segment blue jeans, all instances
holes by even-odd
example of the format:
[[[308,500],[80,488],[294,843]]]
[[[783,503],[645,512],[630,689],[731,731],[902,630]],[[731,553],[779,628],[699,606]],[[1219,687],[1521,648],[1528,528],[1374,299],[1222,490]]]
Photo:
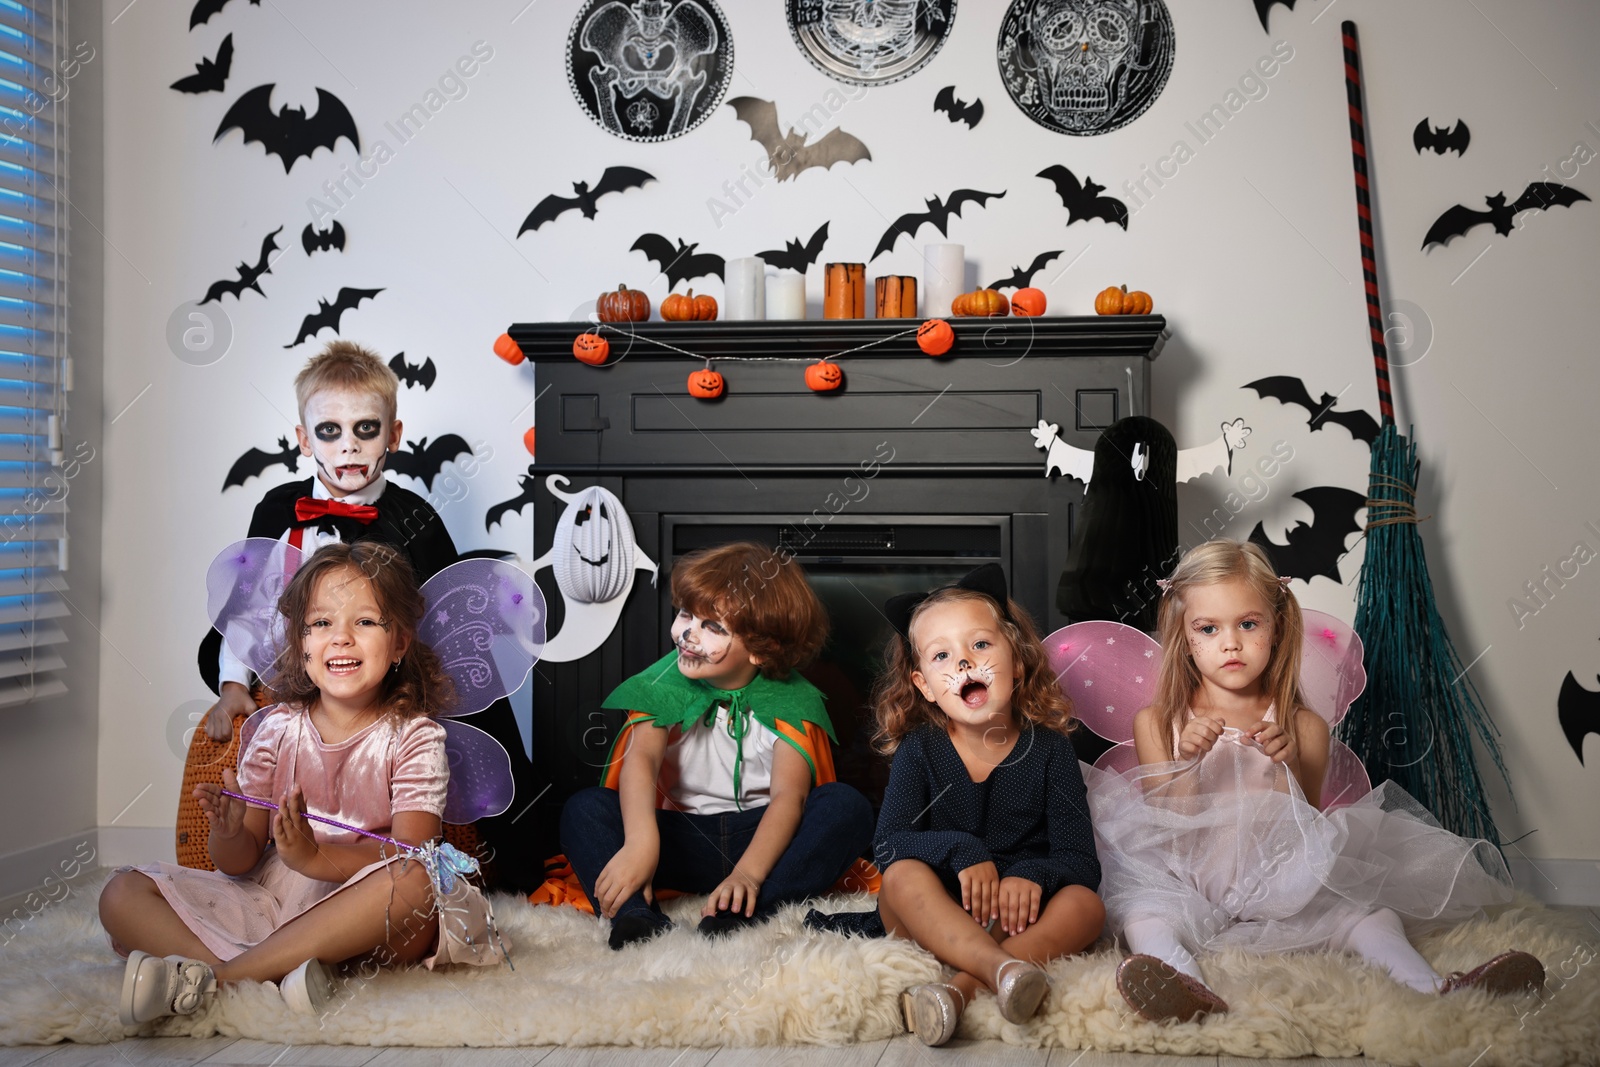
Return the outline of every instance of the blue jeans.
[[[810,790],[796,834],[759,890],[756,918],[769,918],[779,906],[826,892],[868,848],[874,827],[870,804],[855,788],[834,781]],[[707,894],[728,877],[750,843],[766,809],[765,805],[738,812],[705,816],[659,809],[656,814],[660,838],[660,857],[652,882],[654,889]],[[597,876],[623,845],[625,838],[618,792],[602,786],[580,791],[567,801],[560,820],[563,851],[593,904]],[[617,913],[652,910],[640,891],[623,903]]]

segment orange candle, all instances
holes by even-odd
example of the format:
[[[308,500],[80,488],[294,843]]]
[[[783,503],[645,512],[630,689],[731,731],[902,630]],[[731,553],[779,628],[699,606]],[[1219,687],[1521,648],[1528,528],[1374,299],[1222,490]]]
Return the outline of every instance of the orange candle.
[[[917,284],[915,276],[891,276],[875,278],[875,317],[880,318],[912,318],[917,316]]]
[[[824,319],[865,318],[865,263],[830,263],[826,265],[825,276]]]

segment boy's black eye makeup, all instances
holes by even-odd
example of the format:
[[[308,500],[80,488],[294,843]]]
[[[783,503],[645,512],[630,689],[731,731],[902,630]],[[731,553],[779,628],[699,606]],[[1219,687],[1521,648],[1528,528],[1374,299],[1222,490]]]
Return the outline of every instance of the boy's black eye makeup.
[[[331,442],[337,441],[342,434],[342,429],[337,423],[329,422],[324,422],[316,425],[313,432],[319,440]]]
[[[372,440],[379,436],[382,426],[380,420],[368,420],[358,421],[354,428],[355,435],[361,440]]]

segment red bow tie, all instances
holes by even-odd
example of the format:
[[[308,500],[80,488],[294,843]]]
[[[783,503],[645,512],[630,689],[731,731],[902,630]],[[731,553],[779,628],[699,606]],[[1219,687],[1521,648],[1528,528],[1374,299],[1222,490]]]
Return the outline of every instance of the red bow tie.
[[[364,524],[369,524],[377,519],[379,512],[373,505],[351,505],[335,499],[324,499],[309,497],[301,497],[296,500],[295,511],[297,521],[304,523],[331,515],[351,518]]]

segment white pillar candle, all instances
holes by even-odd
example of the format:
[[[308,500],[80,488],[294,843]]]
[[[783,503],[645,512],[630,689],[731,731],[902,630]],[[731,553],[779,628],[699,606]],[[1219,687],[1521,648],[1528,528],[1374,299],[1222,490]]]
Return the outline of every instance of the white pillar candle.
[[[959,244],[930,244],[925,246],[924,255],[923,288],[921,306],[923,314],[930,318],[950,317],[952,300],[964,291],[964,247]]]
[[[729,320],[760,320],[765,318],[765,294],[766,282],[764,261],[757,257],[727,259],[725,266],[725,318]]]
[[[770,299],[767,314],[768,320],[803,320],[806,316],[805,276],[793,270],[782,270],[767,278],[767,288]]]

